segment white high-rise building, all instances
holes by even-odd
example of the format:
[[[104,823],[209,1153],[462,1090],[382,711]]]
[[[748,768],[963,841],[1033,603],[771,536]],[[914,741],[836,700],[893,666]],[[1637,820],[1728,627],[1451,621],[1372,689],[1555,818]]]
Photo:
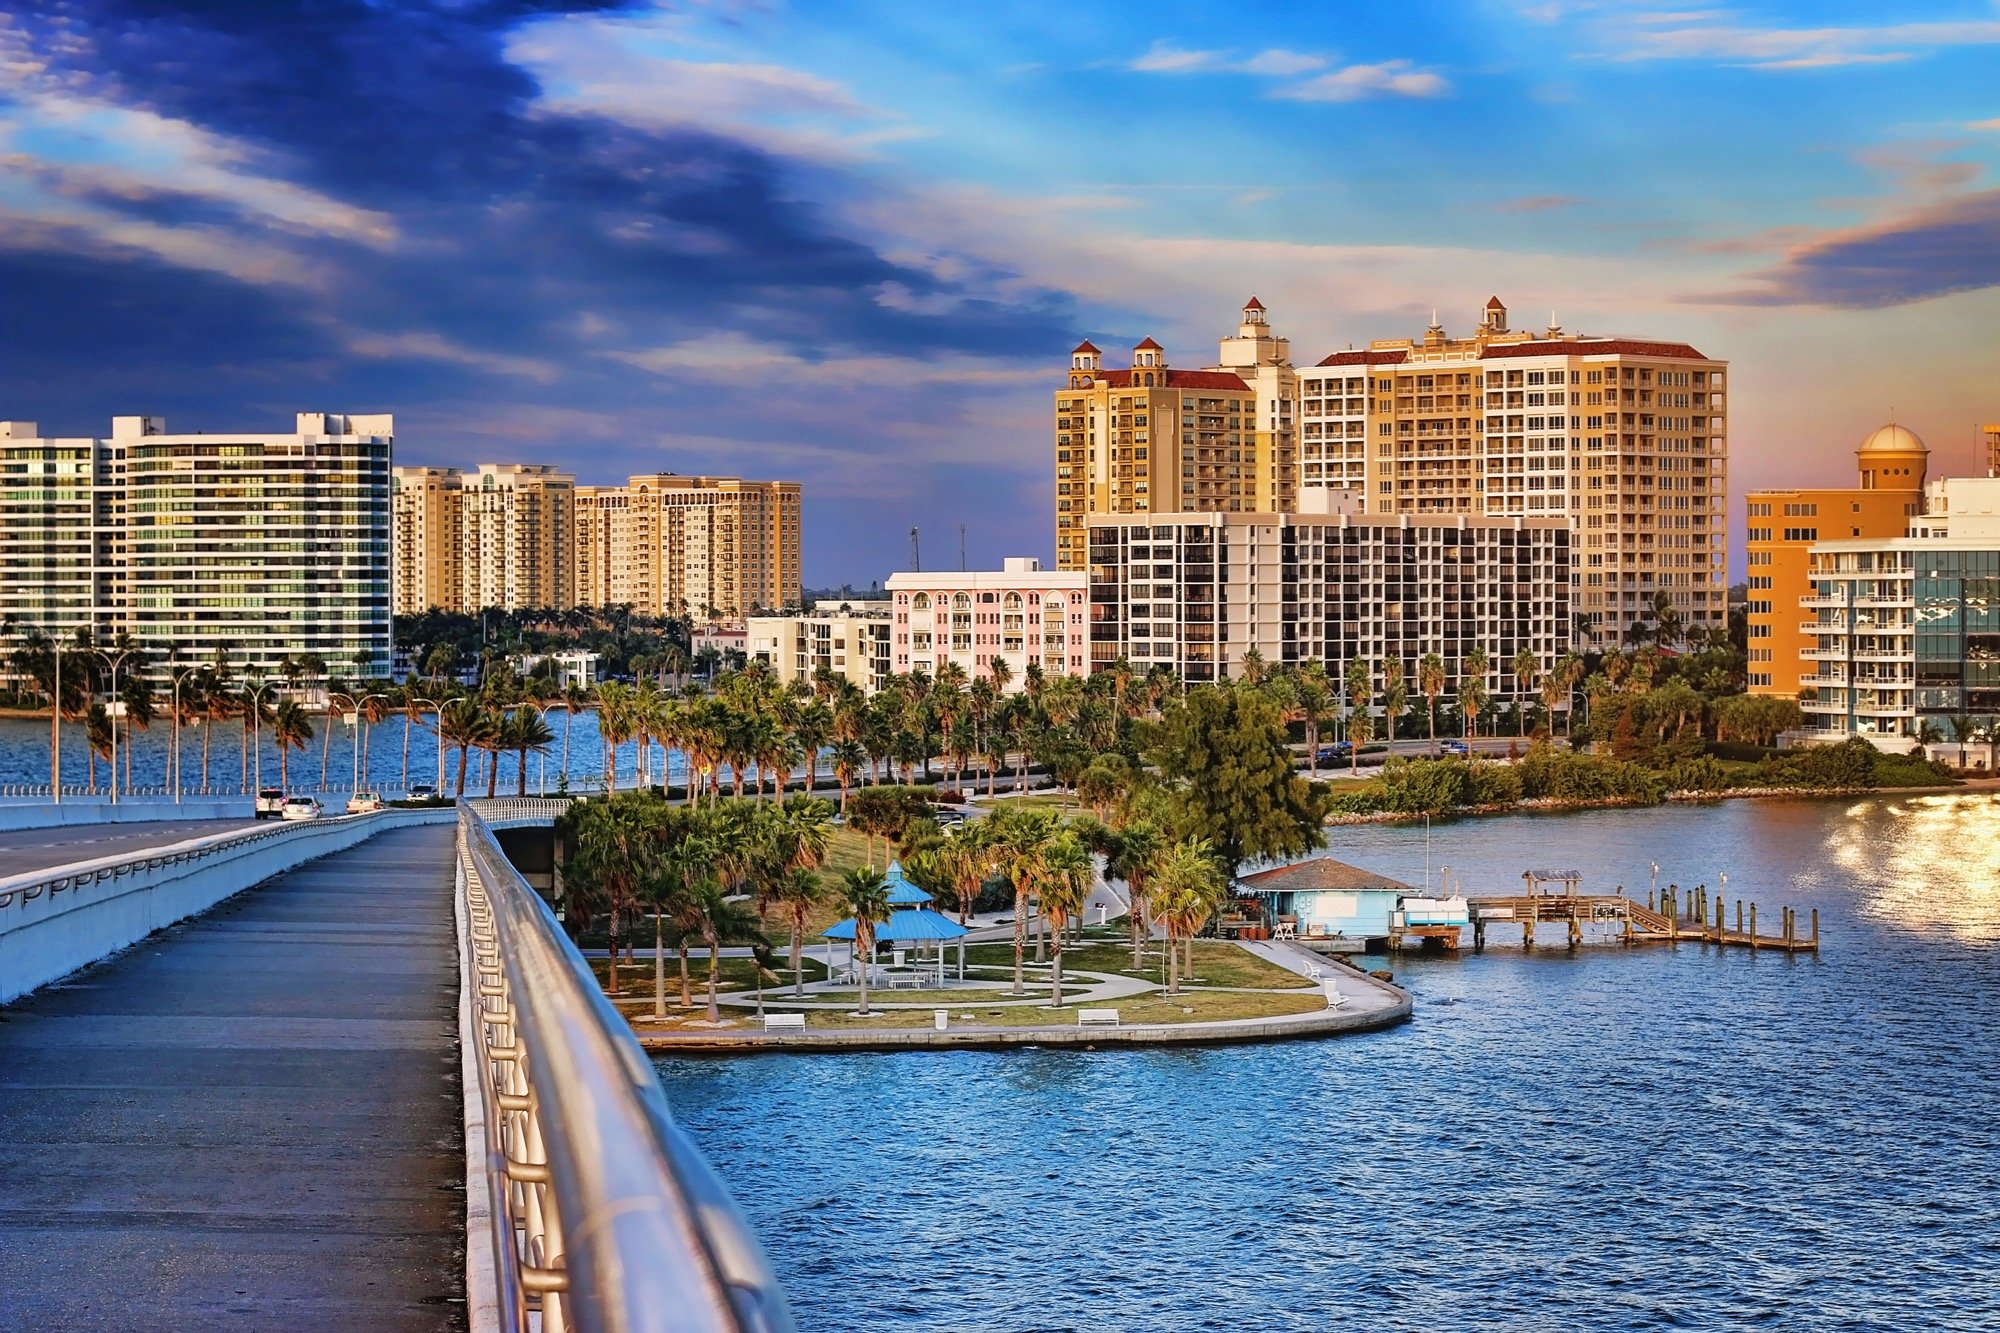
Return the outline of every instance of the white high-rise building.
[[[390,654],[390,475],[394,423],[390,416],[300,413],[293,433],[169,433],[162,418],[116,417],[109,438],[43,438],[33,423],[0,421],[0,620],[69,638],[86,627],[100,645],[125,636],[167,663],[208,662],[222,649],[236,670],[276,675],[285,659],[316,654],[333,672],[387,674]]]

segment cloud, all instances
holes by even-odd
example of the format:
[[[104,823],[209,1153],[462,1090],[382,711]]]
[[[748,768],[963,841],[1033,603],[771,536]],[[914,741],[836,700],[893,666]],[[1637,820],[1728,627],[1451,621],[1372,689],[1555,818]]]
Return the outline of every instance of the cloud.
[[[2000,286],[2000,190],[1987,190],[1928,205],[1876,223],[1824,233],[1790,248],[1778,264],[1754,275],[1749,286],[1699,298],[1712,303],[1757,306],[1815,306],[1876,310],[1956,293]]]
[[[1127,68],[1138,73],[1185,74],[1207,72],[1228,72],[1282,78],[1292,77],[1323,68],[1329,63],[1327,57],[1272,47],[1241,59],[1231,51],[1183,49],[1163,40],[1156,40],[1147,52],[1129,62]]]
[[[1968,123],[1966,129],[1974,131],[2000,131],[2000,118],[1984,120]]]
[[[1350,102],[1386,96],[1414,98],[1433,98],[1445,96],[1452,90],[1449,82],[1434,72],[1416,70],[1408,60],[1394,60],[1380,63],[1350,65],[1274,91],[1272,96],[1289,100],[1313,102]]]
[[[1223,52],[1208,50],[1189,50],[1178,48],[1163,40],[1156,40],[1146,53],[1133,59],[1128,66],[1132,71],[1154,73],[1190,73],[1220,68],[1225,56]]]
[[[2000,43],[2000,20],[1897,23],[1869,26],[1774,27],[1745,22],[1732,11],[1711,10],[1679,13],[1637,13],[1599,21],[1589,30],[1601,56],[1623,61],[1704,60],[1775,70],[1797,70],[1898,62],[1947,48]]]

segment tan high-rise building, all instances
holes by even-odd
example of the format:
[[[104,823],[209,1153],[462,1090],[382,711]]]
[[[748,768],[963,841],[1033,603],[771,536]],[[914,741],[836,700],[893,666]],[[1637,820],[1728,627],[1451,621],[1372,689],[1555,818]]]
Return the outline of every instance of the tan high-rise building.
[[[585,605],[631,605],[642,614],[740,618],[755,610],[797,606],[801,600],[801,489],[797,483],[748,481],[740,478],[651,474],[631,477],[623,487],[584,487],[578,491],[577,596]]]
[[[1858,489],[1794,489],[1751,492],[1746,496],[1748,604],[1748,692],[1792,698],[1831,679],[1842,668],[1821,668],[1819,640],[1803,626],[1816,619],[1820,605],[1814,594],[1811,549],[1818,542],[1902,538],[1923,510],[1929,449],[1913,432],[1892,423],[1875,431],[1856,448]]]
[[[2000,478],[2000,424],[1988,424],[1984,429],[1987,476]]]
[[[1726,624],[1727,366],[1682,343],[1577,335],[1552,325],[1540,333],[1512,330],[1498,297],[1488,302],[1474,335],[1454,339],[1435,319],[1422,339],[1379,340],[1299,370],[1300,489],[1357,490],[1367,513],[1569,516],[1578,534],[1572,607],[1598,645],[1616,645],[1635,624],[1650,622],[1656,596],[1665,593],[1687,626]]]
[[[452,467],[395,467],[392,478],[392,606],[394,615],[415,615],[434,608],[455,613],[462,610],[463,472]]]
[[[1129,369],[1105,369],[1101,351],[1086,340],[1073,351],[1066,386],[1055,393],[1057,566],[1080,571],[1086,564],[1085,520],[1088,515],[1163,512],[1280,512],[1295,504],[1298,469],[1294,425],[1297,376],[1290,363],[1288,341],[1271,334],[1263,305],[1253,296],[1243,309],[1237,333],[1221,341],[1217,366],[1202,370],[1172,369],[1161,346],[1149,337],[1134,347]]]
[[[575,605],[575,477],[543,464],[482,464],[463,478],[459,580],[461,609],[472,612],[492,607],[510,610],[540,608],[564,609]]]

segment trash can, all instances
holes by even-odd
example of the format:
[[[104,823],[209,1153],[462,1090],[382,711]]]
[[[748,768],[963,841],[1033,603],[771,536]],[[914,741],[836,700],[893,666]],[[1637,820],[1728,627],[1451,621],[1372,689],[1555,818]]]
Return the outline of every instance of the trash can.
[[[934,1014],[934,1023],[936,1030],[942,1031],[947,1030],[949,1011],[945,1009],[935,1009]]]

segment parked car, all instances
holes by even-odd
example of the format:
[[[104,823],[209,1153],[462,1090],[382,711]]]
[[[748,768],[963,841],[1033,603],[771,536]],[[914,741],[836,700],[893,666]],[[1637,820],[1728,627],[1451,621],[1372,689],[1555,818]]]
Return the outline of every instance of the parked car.
[[[285,794],[281,788],[263,788],[257,792],[254,805],[254,814],[257,819],[281,816],[285,803]]]
[[[412,786],[407,790],[403,799],[410,802],[422,802],[436,800],[439,794],[437,788],[429,784],[418,784]]]
[[[1468,756],[1470,752],[1467,742],[1461,739],[1447,739],[1440,743],[1440,747],[1443,753],[1456,756]]]
[[[297,821],[318,819],[323,811],[321,805],[314,797],[307,795],[292,795],[284,799],[280,815],[281,819],[288,821]]]
[[[1349,758],[1354,751],[1351,742],[1344,740],[1321,746],[1316,753],[1316,762],[1320,764],[1328,764]]]
[[[346,805],[347,813],[354,814],[377,811],[383,808],[383,802],[380,794],[372,791],[360,791],[350,797]]]

